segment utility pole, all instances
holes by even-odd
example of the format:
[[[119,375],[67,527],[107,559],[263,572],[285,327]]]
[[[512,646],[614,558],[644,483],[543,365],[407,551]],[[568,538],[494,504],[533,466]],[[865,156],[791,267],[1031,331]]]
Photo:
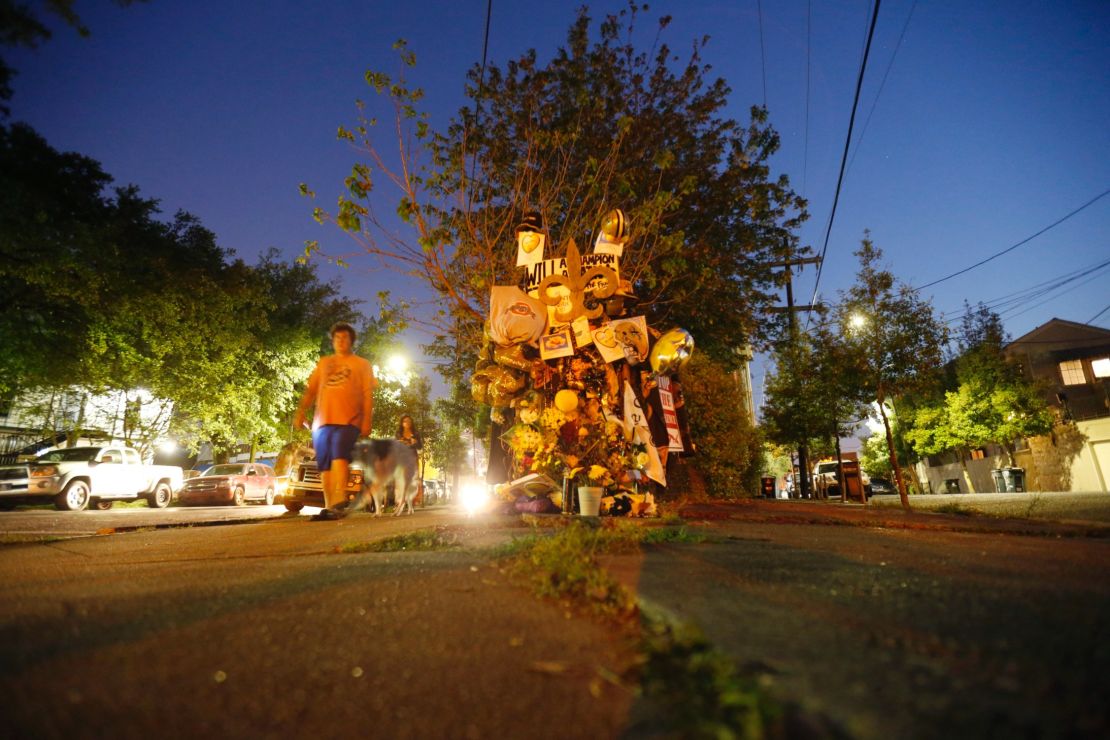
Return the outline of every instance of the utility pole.
[[[785,309],[781,307],[772,307],[770,311],[775,312],[787,311],[789,316],[790,342],[792,347],[797,347],[798,334],[797,319],[797,312],[814,310],[814,305],[795,306],[793,297],[792,284],[792,267],[796,265],[815,264],[820,264],[822,257],[808,257],[779,261],[770,263],[768,267],[784,267],[784,273],[787,303]],[[804,439],[798,449],[798,456],[799,472],[798,481],[801,497],[810,498],[810,481],[808,467],[808,449]]]

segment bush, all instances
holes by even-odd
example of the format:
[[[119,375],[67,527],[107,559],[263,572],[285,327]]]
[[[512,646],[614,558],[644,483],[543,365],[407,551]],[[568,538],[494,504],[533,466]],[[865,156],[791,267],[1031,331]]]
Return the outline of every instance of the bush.
[[[702,354],[695,353],[681,373],[680,377],[689,419],[691,436],[696,447],[696,455],[685,460],[691,469],[688,476],[680,474],[673,483],[681,485],[684,477],[689,479],[688,486],[700,478],[708,495],[717,498],[752,497],[759,495],[759,480],[763,462],[761,437],[747,411],[742,386],[730,371]],[[675,485],[669,487],[674,492]]]

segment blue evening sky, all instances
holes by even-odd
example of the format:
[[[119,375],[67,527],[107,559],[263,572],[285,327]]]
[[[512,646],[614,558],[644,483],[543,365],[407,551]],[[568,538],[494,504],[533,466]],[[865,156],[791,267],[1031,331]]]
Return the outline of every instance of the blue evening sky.
[[[464,71],[481,60],[486,0],[415,0],[409,3],[159,0],[126,8],[87,0],[76,7],[93,34],[88,40],[55,23],[55,37],[35,51],[4,51],[17,71],[11,119],[31,123],[54,147],[95,157],[120,184],[135,183],[145,196],[160,199],[167,217],[180,208],[192,212],[227,246],[251,262],[270,245],[293,257],[313,238],[336,251],[348,250],[339,231],[313,223],[310,204],[296,193],[301,180],[313,186],[325,205],[332,204],[355,158],[334,136],[337,126],[354,122],[354,100],[374,97],[362,79],[366,69],[396,71],[392,42],[403,36],[419,59],[410,81],[426,89],[426,105],[441,125],[463,102]],[[888,0],[882,3],[857,115],[851,153],[819,288],[826,301],[851,283],[856,266],[852,253],[867,228],[895,274],[912,285],[924,285],[1012,246],[1110,189],[1110,4],[1100,0],[1081,2]],[[872,5],[869,0],[762,1],[762,50],[758,0],[654,2],[642,23],[647,30],[658,13],[675,16],[664,38],[678,52],[705,33],[712,36],[704,58],[732,87],[729,115],[746,122],[749,105],[766,102],[783,144],[773,163],[810,202],[810,219],[800,234],[818,252],[824,242]],[[964,301],[997,302],[1009,332],[1016,337],[1054,317],[1110,327],[1110,265],[1090,271],[1110,259],[1110,194],[1053,229],[982,267],[927,289],[938,311],[957,316]],[[514,3],[493,0],[488,59],[499,65],[533,46],[546,59],[564,39],[578,1]],[[404,293],[415,289],[355,257],[346,272],[323,266],[320,273],[371,306],[383,287]],[[815,270],[809,266],[795,280],[796,301],[807,304],[814,292]],[[591,5],[595,18],[625,6],[611,0]],[[758,397],[764,369],[752,368]],[[1060,279],[1080,275],[1050,292],[1041,292]],[[380,209],[392,211],[394,198],[383,196]]]

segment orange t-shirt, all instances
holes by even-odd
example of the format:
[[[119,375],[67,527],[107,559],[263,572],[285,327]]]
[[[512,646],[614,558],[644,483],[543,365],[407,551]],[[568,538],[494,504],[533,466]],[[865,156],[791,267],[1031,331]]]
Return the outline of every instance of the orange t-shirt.
[[[312,427],[316,429],[324,425],[351,425],[362,428],[364,418],[369,422],[373,400],[372,393],[377,384],[371,365],[366,359],[353,355],[332,355],[321,358],[308,381],[308,391],[314,399],[315,408]]]

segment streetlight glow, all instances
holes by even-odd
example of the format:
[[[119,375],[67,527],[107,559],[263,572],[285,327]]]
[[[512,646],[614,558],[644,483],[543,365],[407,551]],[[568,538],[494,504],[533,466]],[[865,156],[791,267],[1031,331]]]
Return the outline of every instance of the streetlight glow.
[[[849,324],[852,329],[858,330],[864,328],[868,323],[868,319],[865,315],[858,313],[853,313],[849,319]]]
[[[388,358],[386,368],[389,373],[402,378],[409,370],[409,362],[405,356],[400,354],[393,354]]]

